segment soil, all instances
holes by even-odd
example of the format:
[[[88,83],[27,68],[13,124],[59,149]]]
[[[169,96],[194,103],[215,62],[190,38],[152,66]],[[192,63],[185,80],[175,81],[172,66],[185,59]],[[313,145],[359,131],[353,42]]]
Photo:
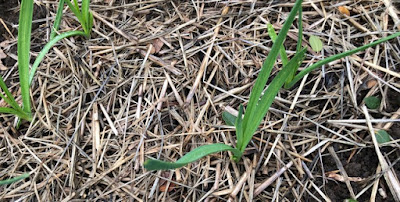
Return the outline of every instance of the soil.
[[[0,0],[0,17],[5,23],[8,27],[12,33],[16,30],[14,29],[12,29],[10,25],[13,25],[18,24],[18,17],[19,19],[18,13],[18,9],[17,9],[19,5],[18,0]],[[0,42],[1,42],[5,39],[10,37],[5,28],[4,28],[2,24],[0,27]],[[7,35],[9,36],[4,36]]]
[[[19,0],[0,0],[0,17],[4,22],[9,30],[13,35],[13,36],[17,36],[18,30],[13,28],[12,25],[17,25],[19,18]],[[43,6],[39,6],[35,4],[33,14],[33,20],[45,18],[46,14],[46,8]],[[4,27],[4,25],[0,24],[0,43],[7,39],[12,38]],[[3,64],[7,67],[12,67],[16,61],[10,57],[6,57],[6,58],[2,60]],[[38,23],[32,23],[32,30],[36,30],[43,22]],[[10,47],[9,53],[12,53],[16,55],[17,50],[16,46]]]
[[[361,182],[351,182],[351,186],[356,194],[363,190],[367,185],[371,183],[370,177],[375,175],[377,166],[378,166],[379,162],[375,152],[373,148],[368,148],[366,149],[356,150],[354,156],[350,158],[350,154],[354,152],[353,151],[338,153],[338,155],[349,177],[359,177],[363,179]],[[351,196],[345,183],[341,182],[337,182],[333,180],[327,180],[324,190],[332,201],[342,201],[345,199],[350,199]],[[336,171],[338,170],[337,166],[333,158],[329,154],[323,158],[323,164],[325,172]],[[383,198],[381,195],[377,194],[376,197],[376,201],[394,201],[392,196],[384,181],[380,181],[380,187],[384,190],[387,195],[387,198]],[[360,197],[358,201],[369,201],[371,193],[369,189]],[[400,173],[400,164],[395,164],[394,169],[398,176]],[[321,185],[323,184],[321,177],[316,180],[316,184]],[[342,150],[346,148],[344,148],[338,145],[333,146],[339,149]],[[394,156],[398,156],[400,154],[396,153],[394,155],[392,154],[390,159],[393,160]],[[309,199],[312,201],[312,198]]]

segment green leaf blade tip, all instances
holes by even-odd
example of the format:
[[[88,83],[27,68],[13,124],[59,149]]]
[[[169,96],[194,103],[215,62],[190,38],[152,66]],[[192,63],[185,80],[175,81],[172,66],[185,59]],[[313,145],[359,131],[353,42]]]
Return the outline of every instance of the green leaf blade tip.
[[[239,150],[231,147],[231,146],[223,144],[218,143],[216,144],[205,145],[198,147],[185,155],[177,161],[175,162],[169,162],[153,159],[149,159],[144,162],[144,166],[147,170],[151,171],[152,170],[163,170],[174,169],[182,167],[201,158],[214,153],[224,151],[231,151],[234,155],[234,157],[238,157],[240,158],[242,154]]]

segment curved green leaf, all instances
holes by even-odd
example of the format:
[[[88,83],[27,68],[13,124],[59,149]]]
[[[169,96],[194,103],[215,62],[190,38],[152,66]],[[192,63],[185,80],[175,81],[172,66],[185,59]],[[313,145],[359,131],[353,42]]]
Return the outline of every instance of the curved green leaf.
[[[29,177],[30,174],[29,173],[25,173],[23,174],[18,176],[10,179],[0,181],[0,185],[4,185],[13,183],[21,180],[25,178]]]
[[[295,76],[291,82],[287,85],[285,85],[285,88],[290,88],[307,74],[315,69],[320,67],[331,62],[339,59],[356,53],[377,45],[400,36],[400,32],[396,32],[396,33],[391,35],[375,41],[366,45],[338,54],[334,55],[317,62],[310,66],[304,69]]]
[[[0,113],[11,114],[15,115],[22,119],[24,119],[28,121],[31,121],[32,119],[32,117],[28,114],[21,110],[22,111],[19,111],[15,109],[7,107],[0,107]]]
[[[29,73],[29,85],[31,84],[36,71],[40,63],[48,52],[52,46],[62,39],[72,36],[81,35],[87,37],[87,35],[85,32],[79,31],[71,31],[63,33],[62,33],[56,36],[47,43],[39,54],[35,60],[35,61],[30,72]]]
[[[0,113],[12,114],[16,115],[20,113],[21,112],[19,112],[16,110],[12,108],[6,107],[0,107]]]
[[[201,158],[211,154],[214,153],[224,151],[232,151],[235,157],[240,157],[242,154],[239,150],[231,147],[231,146],[223,144],[218,143],[218,144],[203,145],[193,150],[185,155],[177,161],[175,162],[167,162],[159,160],[153,159],[149,159],[144,162],[144,167],[148,170],[161,170],[174,169],[182,167]]]

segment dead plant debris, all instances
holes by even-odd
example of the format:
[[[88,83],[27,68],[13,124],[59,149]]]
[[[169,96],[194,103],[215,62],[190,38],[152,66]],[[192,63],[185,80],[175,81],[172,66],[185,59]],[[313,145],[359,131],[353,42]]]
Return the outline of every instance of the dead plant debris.
[[[92,1],[91,9],[94,13],[94,29],[90,41],[76,37],[63,40],[52,49],[40,66],[32,88],[35,116],[35,122],[23,124],[20,130],[13,129],[14,116],[0,114],[0,160],[1,164],[0,179],[7,179],[29,171],[30,177],[14,184],[0,187],[0,200],[47,201],[71,201],[77,199],[93,201],[312,201],[342,201],[352,196],[361,201],[394,200],[397,193],[389,181],[397,179],[400,174],[398,134],[400,105],[396,100],[400,97],[399,42],[395,40],[331,64],[311,73],[294,88],[280,92],[241,162],[235,164],[228,153],[215,154],[178,170],[148,172],[142,168],[146,157],[174,160],[200,145],[219,142],[235,145],[234,128],[224,125],[221,116],[226,107],[232,111],[249,98],[249,92],[271,44],[265,25],[269,22],[279,31],[292,5],[292,1],[170,1],[161,0],[135,1]],[[321,58],[368,43],[397,30],[398,10],[388,1],[312,1],[303,2],[303,21],[305,40],[311,34],[319,36],[324,44],[322,54],[308,54],[304,66]],[[7,41],[0,51],[4,67],[0,70],[12,92],[18,94],[17,67],[3,59],[3,52],[8,57],[16,56],[16,20],[0,13],[1,42]],[[48,11],[46,15],[34,21],[38,26],[33,32],[32,56],[45,44],[57,7],[57,1],[35,1]],[[362,109],[362,98],[373,95],[383,99],[379,109],[366,111]],[[370,135],[382,128],[391,134],[392,141],[378,146]],[[73,29],[79,23],[69,15],[64,15],[60,31]],[[295,50],[297,27],[295,22],[290,31],[290,39],[285,42],[285,48]],[[6,13],[18,11],[18,4],[0,0],[0,6],[9,8]],[[279,64],[271,74],[276,74]],[[290,58],[294,52],[288,52]]]

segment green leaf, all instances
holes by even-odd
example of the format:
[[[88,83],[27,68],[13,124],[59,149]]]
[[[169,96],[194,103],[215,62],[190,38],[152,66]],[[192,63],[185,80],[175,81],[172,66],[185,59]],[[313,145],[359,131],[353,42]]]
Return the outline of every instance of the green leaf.
[[[86,33],[90,36],[91,31],[93,26],[93,16],[92,12],[89,12],[89,19],[88,24],[89,22],[88,29],[88,33]]]
[[[79,11],[79,7],[76,1],[77,0],[74,0],[74,3],[75,5],[72,4],[70,0],[66,0],[65,2],[68,6],[70,9],[78,19],[79,23],[80,22],[83,29],[85,33],[89,33],[89,31],[87,29],[87,22],[86,24],[87,19],[84,19],[84,18],[80,10]]]
[[[384,143],[389,142],[391,141],[390,136],[385,130],[380,130],[375,134],[376,136],[377,142],[381,144]]]
[[[240,156],[243,154],[237,149],[233,148],[229,145],[221,144],[216,144],[205,145],[198,147],[185,155],[177,161],[175,162],[167,162],[159,160],[153,159],[149,159],[144,162],[144,167],[148,170],[161,170],[174,169],[182,167],[203,157],[209,155],[213,153],[224,151],[229,151],[233,152],[234,156]]]
[[[377,109],[380,105],[380,99],[374,96],[371,96],[364,98],[365,105],[370,109]]]
[[[237,117],[233,115],[228,112],[224,111],[222,114],[222,117],[226,124],[230,126],[235,126],[236,118]]]
[[[79,31],[68,31],[70,32],[65,32],[60,34],[56,36],[47,43],[36,58],[29,74],[29,85],[31,85],[33,78],[38,67],[40,63],[53,45],[57,43],[59,41],[65,38],[73,36],[79,35],[87,37],[87,35],[85,32]],[[66,0],[68,1],[70,0]]]
[[[300,7],[298,13],[298,20],[297,18],[298,24],[298,37],[296,51],[297,52],[301,51],[302,47],[303,30],[302,23],[302,7]],[[294,75],[295,71],[293,74]],[[297,72],[297,69],[296,70]]]
[[[241,150],[239,151],[245,151],[240,149],[243,147],[244,134],[243,123],[243,118],[242,116],[243,112],[243,108],[242,104],[240,104],[239,109],[238,118],[237,116],[235,124],[236,128],[237,144],[237,149]]]
[[[277,36],[275,30],[272,25],[273,24],[268,23],[267,26],[268,34],[270,37],[273,43],[274,41],[275,43]],[[279,50],[279,54],[280,54],[283,66],[285,66],[288,62],[289,61],[284,47],[283,44],[282,45]]]
[[[50,39],[50,40],[54,38],[57,34],[56,30],[57,31],[58,31],[62,16],[63,12],[64,4],[64,0],[60,0],[59,2],[57,11],[55,21],[53,25],[53,29],[51,30]]]
[[[75,9],[79,10],[79,6],[77,0],[73,0],[75,8]]]
[[[13,183],[19,181],[28,177],[29,177],[30,174],[29,173],[25,173],[21,175],[7,180],[4,180],[0,181],[0,185],[12,184]]]
[[[15,109],[7,107],[0,107],[0,113],[13,114],[15,115],[18,114],[18,110],[17,112]]]
[[[0,92],[0,97],[4,99],[4,101],[8,103],[11,107],[18,111],[24,112],[23,111],[22,109],[15,100],[14,96],[11,93],[7,87],[2,77],[0,75],[0,87],[4,92],[7,95],[5,96],[1,93]]]
[[[375,46],[379,44],[398,37],[400,36],[400,32],[396,32],[396,33],[373,42],[357,48],[352,50],[347,51],[339,54],[334,55],[317,62],[310,66],[304,69],[294,77],[292,81],[287,85],[285,85],[285,88],[290,88],[307,74],[315,69],[320,67],[331,62],[342,58],[356,53],[364,50],[371,47]]]
[[[298,12],[298,37],[296,49],[297,52],[301,51],[302,47],[302,34],[303,30],[302,25],[302,8],[300,7]],[[283,45],[282,45],[279,51],[282,59],[282,62],[283,66],[286,66],[288,62],[288,58],[285,50]],[[274,29],[272,25],[268,23],[267,25],[268,29],[268,33],[271,38],[274,43],[277,37]],[[293,68],[291,72],[286,78],[285,84],[287,85],[292,80],[294,76],[297,71],[298,67],[297,68]]]
[[[275,62],[279,52],[279,50],[282,46],[288,32],[295,18],[297,13],[301,7],[302,0],[297,0],[294,5],[291,11],[280,32],[272,46],[271,50],[268,55],[257,78],[257,79],[251,92],[249,101],[247,106],[245,115],[243,121],[243,129],[249,137],[244,138],[251,138],[253,134],[247,133],[247,131],[251,131],[247,125],[256,123],[259,124],[260,122],[255,121],[254,114],[258,112],[257,106],[259,99],[263,91],[269,77]]]
[[[296,55],[289,61],[288,65],[284,66],[278,73],[268,87],[261,99],[257,104],[257,111],[253,115],[251,120],[248,124],[247,122],[247,126],[244,130],[244,140],[243,144],[244,146],[239,149],[243,152],[247,145],[250,141],[253,135],[256,131],[261,122],[268,111],[268,110],[282,86],[283,86],[287,78],[291,73],[294,68],[298,68],[305,56],[306,48],[303,48],[300,52],[296,53]]]
[[[323,44],[319,37],[314,35],[311,35],[309,39],[309,42],[313,51],[318,52],[322,50],[323,46]]]
[[[89,24],[90,17],[89,6],[90,0],[82,0],[82,9],[81,7],[82,18],[84,19],[86,28],[85,30],[88,32],[90,32],[90,22]]]
[[[18,32],[17,52],[18,56],[18,66],[20,83],[23,106],[22,108],[24,112],[30,115],[31,113],[31,109],[29,85],[29,73],[30,51],[31,29],[32,25],[33,7],[33,0],[23,0],[21,3]]]

